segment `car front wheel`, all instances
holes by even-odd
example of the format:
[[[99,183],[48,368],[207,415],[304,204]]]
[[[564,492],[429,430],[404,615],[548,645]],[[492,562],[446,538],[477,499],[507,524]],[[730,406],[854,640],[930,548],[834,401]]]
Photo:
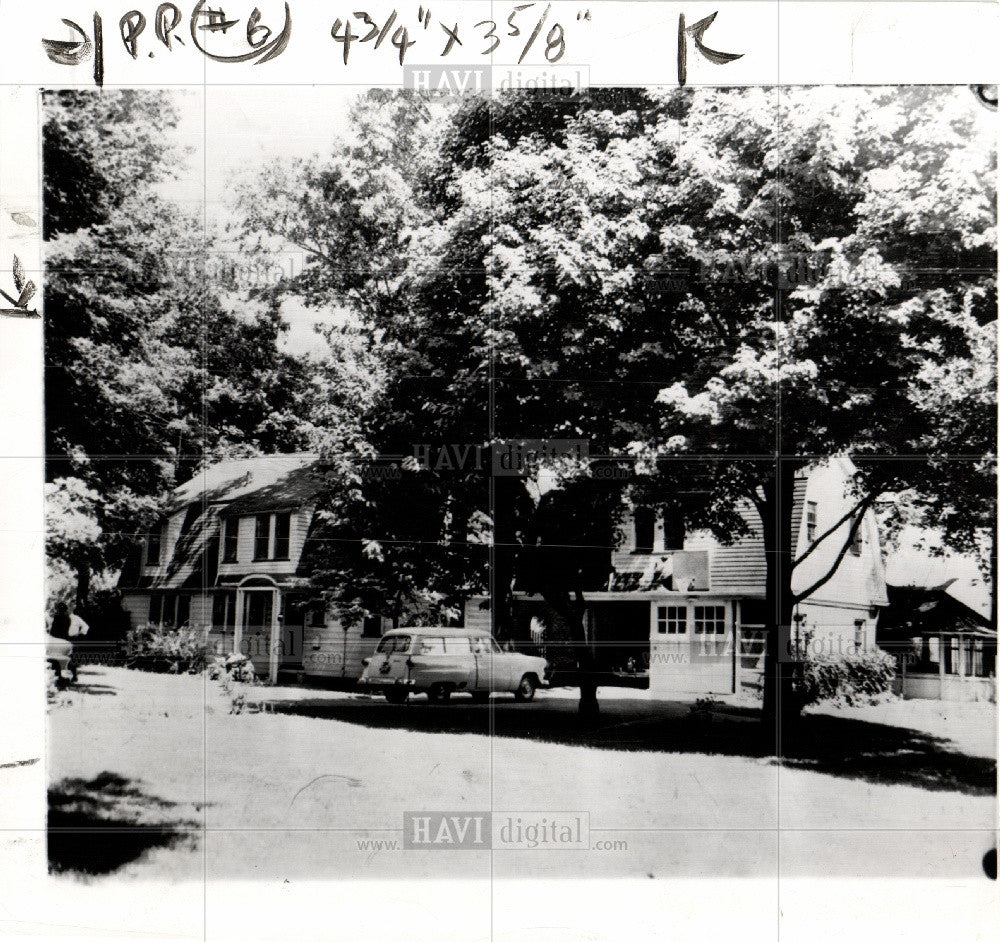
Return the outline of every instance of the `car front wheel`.
[[[433,684],[428,691],[428,698],[431,702],[440,703],[445,703],[449,701],[451,694],[450,688],[443,684]]]
[[[532,700],[535,694],[537,684],[533,676],[525,674],[521,679],[515,691],[515,699],[520,702],[527,702]]]

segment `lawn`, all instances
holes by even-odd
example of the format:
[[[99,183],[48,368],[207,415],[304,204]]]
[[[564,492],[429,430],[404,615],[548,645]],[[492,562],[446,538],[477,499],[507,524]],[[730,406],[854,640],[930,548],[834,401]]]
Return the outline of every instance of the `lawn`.
[[[968,876],[979,871],[995,827],[995,705],[906,701],[852,709],[825,708],[806,714],[801,738],[780,763],[757,747],[754,711],[731,703],[693,719],[685,702],[650,702],[637,695],[602,691],[600,720],[581,728],[571,691],[542,691],[531,705],[496,696],[487,706],[457,698],[449,705],[430,705],[420,698],[401,708],[357,694],[298,687],[246,688],[252,712],[231,714],[232,694],[204,676],[154,674],[89,666],[49,718],[50,866],[71,879],[98,879],[105,874],[142,878],[261,878],[439,876],[752,876],[795,875]],[[590,849],[466,851],[400,850],[404,812],[491,812],[583,813],[590,822]]]

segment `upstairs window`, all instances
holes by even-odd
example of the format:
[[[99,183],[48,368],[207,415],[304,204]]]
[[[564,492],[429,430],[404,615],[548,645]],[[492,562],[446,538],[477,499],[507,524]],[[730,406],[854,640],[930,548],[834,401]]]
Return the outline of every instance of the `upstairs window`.
[[[254,561],[269,559],[270,532],[271,515],[267,514],[256,515],[255,523]]]
[[[817,503],[814,501],[806,501],[806,537],[807,543],[811,545],[815,541],[817,533]]]
[[[683,550],[686,533],[683,516],[675,508],[665,508],[663,511],[664,551]]]
[[[636,507],[634,513],[634,540],[636,553],[651,553],[653,549],[655,522],[655,516],[653,508],[647,507]]]
[[[274,540],[272,557],[276,559],[289,559],[290,534],[290,521],[291,513],[287,513],[274,514]]]
[[[290,548],[290,512],[271,514],[261,514],[255,517],[254,560],[285,560],[289,558]]]
[[[232,563],[237,561],[238,551],[238,537],[239,523],[238,519],[228,518],[223,520],[223,548],[222,563]]]
[[[161,553],[162,549],[161,540],[161,528],[155,528],[149,532],[147,537],[145,565],[150,566],[159,566],[161,562]]]
[[[863,525],[863,520],[858,526],[856,531],[851,541],[850,548],[851,553],[856,556],[860,556],[862,551],[863,539],[862,533]]]

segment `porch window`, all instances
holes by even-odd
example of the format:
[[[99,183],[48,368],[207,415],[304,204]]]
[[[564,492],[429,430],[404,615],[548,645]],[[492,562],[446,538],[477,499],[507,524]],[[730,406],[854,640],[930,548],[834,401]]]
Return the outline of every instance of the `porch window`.
[[[222,559],[223,563],[232,563],[237,561],[238,549],[238,536],[239,522],[238,518],[228,518],[223,520],[223,555]]]
[[[213,627],[228,629],[233,629],[235,625],[235,592],[219,592],[214,595],[212,621]]]
[[[694,606],[694,634],[725,634],[725,606]]]
[[[176,601],[175,619],[174,623],[176,627],[181,627],[189,624],[190,620],[190,595],[186,594],[178,594]]]
[[[694,606],[694,637],[695,650],[701,657],[713,659],[727,655],[727,641],[725,635],[725,606],[713,606]]]
[[[161,528],[155,528],[149,532],[147,538],[145,566],[159,566],[161,562],[161,553],[162,549],[161,538]]]
[[[655,514],[653,508],[647,507],[636,507],[634,513],[635,553],[651,553],[653,549],[655,524]]]
[[[163,597],[163,593],[151,593],[149,601],[149,609],[148,622],[151,624],[160,625],[162,621]]]
[[[817,502],[813,501],[806,501],[806,535],[807,543],[811,545],[815,541],[817,533]]]
[[[658,606],[657,613],[657,627],[658,633],[675,635],[687,633],[687,606]]]

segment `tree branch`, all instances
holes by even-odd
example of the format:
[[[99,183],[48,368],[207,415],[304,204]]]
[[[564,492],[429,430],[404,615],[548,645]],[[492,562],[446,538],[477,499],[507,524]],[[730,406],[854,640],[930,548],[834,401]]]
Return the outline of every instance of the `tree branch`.
[[[835,574],[853,542],[863,520],[867,507],[858,512],[852,523],[848,534],[833,564],[826,574],[817,580],[805,590],[799,593],[793,593],[793,604],[803,601],[827,583]],[[861,503],[867,503],[869,499]]]
[[[872,498],[866,496],[859,503],[849,510],[830,527],[813,541],[811,545],[797,558],[792,563],[793,568],[798,565],[808,557],[814,550],[818,546],[844,524],[853,515],[863,511],[870,502]]]

